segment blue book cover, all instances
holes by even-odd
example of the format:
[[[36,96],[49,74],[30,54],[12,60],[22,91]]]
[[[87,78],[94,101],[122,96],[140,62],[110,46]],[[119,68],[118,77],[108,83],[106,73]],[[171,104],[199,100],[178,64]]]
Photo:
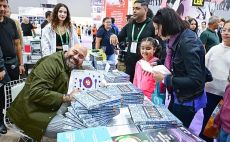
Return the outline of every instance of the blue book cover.
[[[66,132],[60,133],[57,134],[57,142],[113,142],[111,136],[110,136],[106,127],[96,127],[94,128],[90,128],[79,130]]]

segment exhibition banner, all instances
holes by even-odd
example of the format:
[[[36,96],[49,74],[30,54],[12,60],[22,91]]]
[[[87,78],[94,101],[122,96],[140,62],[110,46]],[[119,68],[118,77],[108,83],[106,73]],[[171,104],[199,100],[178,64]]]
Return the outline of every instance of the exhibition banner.
[[[97,22],[101,23],[103,18],[104,18],[105,8],[105,0],[91,0],[91,9],[92,7],[91,15],[93,19],[93,21],[97,23]]]
[[[192,0],[192,6],[204,6],[204,0]]]
[[[119,28],[120,30],[126,23],[126,16],[128,13],[128,0],[107,0],[106,3],[106,16],[115,18],[115,23]]]

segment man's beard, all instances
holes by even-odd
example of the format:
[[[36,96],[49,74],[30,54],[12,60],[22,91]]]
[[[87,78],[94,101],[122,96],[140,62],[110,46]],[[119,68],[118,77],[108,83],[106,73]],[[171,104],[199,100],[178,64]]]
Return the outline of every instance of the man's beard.
[[[78,69],[79,68],[78,64],[78,60],[74,60],[72,56],[67,56],[69,55],[65,56],[65,61],[66,65],[71,69],[69,70]],[[72,59],[75,63],[75,64],[70,61]]]

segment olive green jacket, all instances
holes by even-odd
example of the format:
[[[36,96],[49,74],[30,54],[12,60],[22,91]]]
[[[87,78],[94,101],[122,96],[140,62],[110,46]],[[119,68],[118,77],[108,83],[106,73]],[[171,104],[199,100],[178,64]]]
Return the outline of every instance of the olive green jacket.
[[[28,77],[22,90],[13,102],[7,112],[7,114],[12,122],[18,127],[23,130],[25,134],[26,134],[35,140],[40,141],[46,130],[48,124],[55,115],[57,111],[60,107],[62,103],[63,99],[63,95],[67,93],[69,77],[70,77],[70,71],[66,66],[64,62],[64,52],[57,52],[49,56],[45,57],[38,61],[38,62],[34,67],[31,73]]]

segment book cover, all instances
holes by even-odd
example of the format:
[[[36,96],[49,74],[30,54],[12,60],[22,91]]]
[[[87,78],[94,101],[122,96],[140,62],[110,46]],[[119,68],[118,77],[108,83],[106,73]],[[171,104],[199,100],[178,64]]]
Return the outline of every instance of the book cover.
[[[128,107],[132,118],[135,124],[139,125],[152,124],[174,124],[180,126],[182,125],[182,122],[171,113],[166,107],[153,105],[134,104],[133,104],[132,104]]]
[[[137,133],[135,134],[131,134],[119,136],[113,137],[112,136],[113,142],[151,142],[150,140],[145,133]]]
[[[144,60],[140,60],[139,62],[143,70],[144,70],[151,73],[155,72],[159,72],[163,74],[164,75],[169,75],[172,73],[163,65],[158,65],[154,66],[150,65],[150,63]]]
[[[121,100],[121,96],[116,96],[109,94],[104,94],[106,93],[99,91],[101,90],[94,90],[90,91],[83,91],[79,94],[74,96],[76,100],[84,106],[89,110],[94,109],[107,105],[112,105],[114,103],[120,102]]]
[[[177,127],[179,128],[162,129],[153,130],[145,132],[149,139],[154,142],[203,142],[205,141],[193,134],[185,128],[183,127]]]
[[[69,82],[68,93],[69,93],[75,89],[79,88],[79,89],[83,91],[84,90],[90,90],[99,88],[102,80],[104,79],[103,74],[101,74],[101,72],[90,70],[73,70],[71,73],[70,79]]]
[[[90,128],[79,130],[66,132],[60,133],[57,134],[57,142],[112,142],[112,140],[106,127],[93,127],[95,128]]]

